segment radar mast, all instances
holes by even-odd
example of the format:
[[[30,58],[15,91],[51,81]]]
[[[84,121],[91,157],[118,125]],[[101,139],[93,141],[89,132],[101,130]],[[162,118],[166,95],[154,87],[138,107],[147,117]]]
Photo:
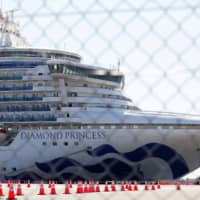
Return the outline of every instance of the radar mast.
[[[27,47],[28,45],[24,37],[21,36],[19,29],[19,25],[15,22],[14,17],[14,12],[19,11],[16,9],[14,9],[4,12],[0,9],[0,46],[1,48],[10,47]]]

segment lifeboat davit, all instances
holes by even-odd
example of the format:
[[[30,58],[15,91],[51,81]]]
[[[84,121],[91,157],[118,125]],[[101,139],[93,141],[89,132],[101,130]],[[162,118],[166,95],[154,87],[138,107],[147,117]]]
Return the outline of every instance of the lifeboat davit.
[[[0,129],[0,143],[4,141],[5,141],[7,135],[7,131],[3,129]]]

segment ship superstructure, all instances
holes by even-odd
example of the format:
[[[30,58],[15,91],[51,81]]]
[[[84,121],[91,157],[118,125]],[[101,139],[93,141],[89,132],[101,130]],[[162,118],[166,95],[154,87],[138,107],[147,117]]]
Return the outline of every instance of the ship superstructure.
[[[27,43],[20,33],[17,26],[12,17],[0,15],[1,32],[0,43],[0,171],[1,178],[9,178],[48,179],[53,178],[62,179],[71,178],[76,179],[80,178],[89,179],[144,179],[179,178],[198,167],[199,163],[200,135],[199,137],[200,116],[155,112],[145,112],[136,107],[129,98],[123,95],[124,75],[116,70],[82,64],[80,55],[62,50],[33,48],[27,46]]]

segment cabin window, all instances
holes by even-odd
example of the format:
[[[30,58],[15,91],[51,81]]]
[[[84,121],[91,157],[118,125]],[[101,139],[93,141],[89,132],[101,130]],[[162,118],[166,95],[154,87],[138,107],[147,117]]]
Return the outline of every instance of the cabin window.
[[[67,146],[68,146],[68,142],[64,142],[64,145]]]
[[[52,142],[53,146],[57,146],[57,142],[53,142],[53,144]]]

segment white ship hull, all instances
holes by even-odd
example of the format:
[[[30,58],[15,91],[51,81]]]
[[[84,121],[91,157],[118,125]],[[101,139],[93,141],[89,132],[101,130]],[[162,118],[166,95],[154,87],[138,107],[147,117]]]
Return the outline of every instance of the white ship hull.
[[[35,179],[53,179],[65,180],[66,178],[79,179],[97,179],[101,180],[110,179],[138,179],[142,180],[151,179],[176,179],[190,172],[199,166],[199,151],[200,137],[198,129],[175,129],[136,128],[132,129],[80,129],[50,130],[21,130],[12,143],[8,146],[0,146],[0,160],[1,178],[8,179],[8,178]]]
[[[176,179],[186,174],[200,166],[200,137],[199,133],[200,127],[200,116],[172,113],[150,112],[144,112],[122,93],[125,82],[125,77],[119,70],[109,69],[105,67],[98,67],[81,63],[81,57],[75,53],[60,50],[31,48],[27,46],[11,13],[1,17],[0,46],[0,177],[4,179],[58,179],[62,180],[69,179],[141,179]]]

